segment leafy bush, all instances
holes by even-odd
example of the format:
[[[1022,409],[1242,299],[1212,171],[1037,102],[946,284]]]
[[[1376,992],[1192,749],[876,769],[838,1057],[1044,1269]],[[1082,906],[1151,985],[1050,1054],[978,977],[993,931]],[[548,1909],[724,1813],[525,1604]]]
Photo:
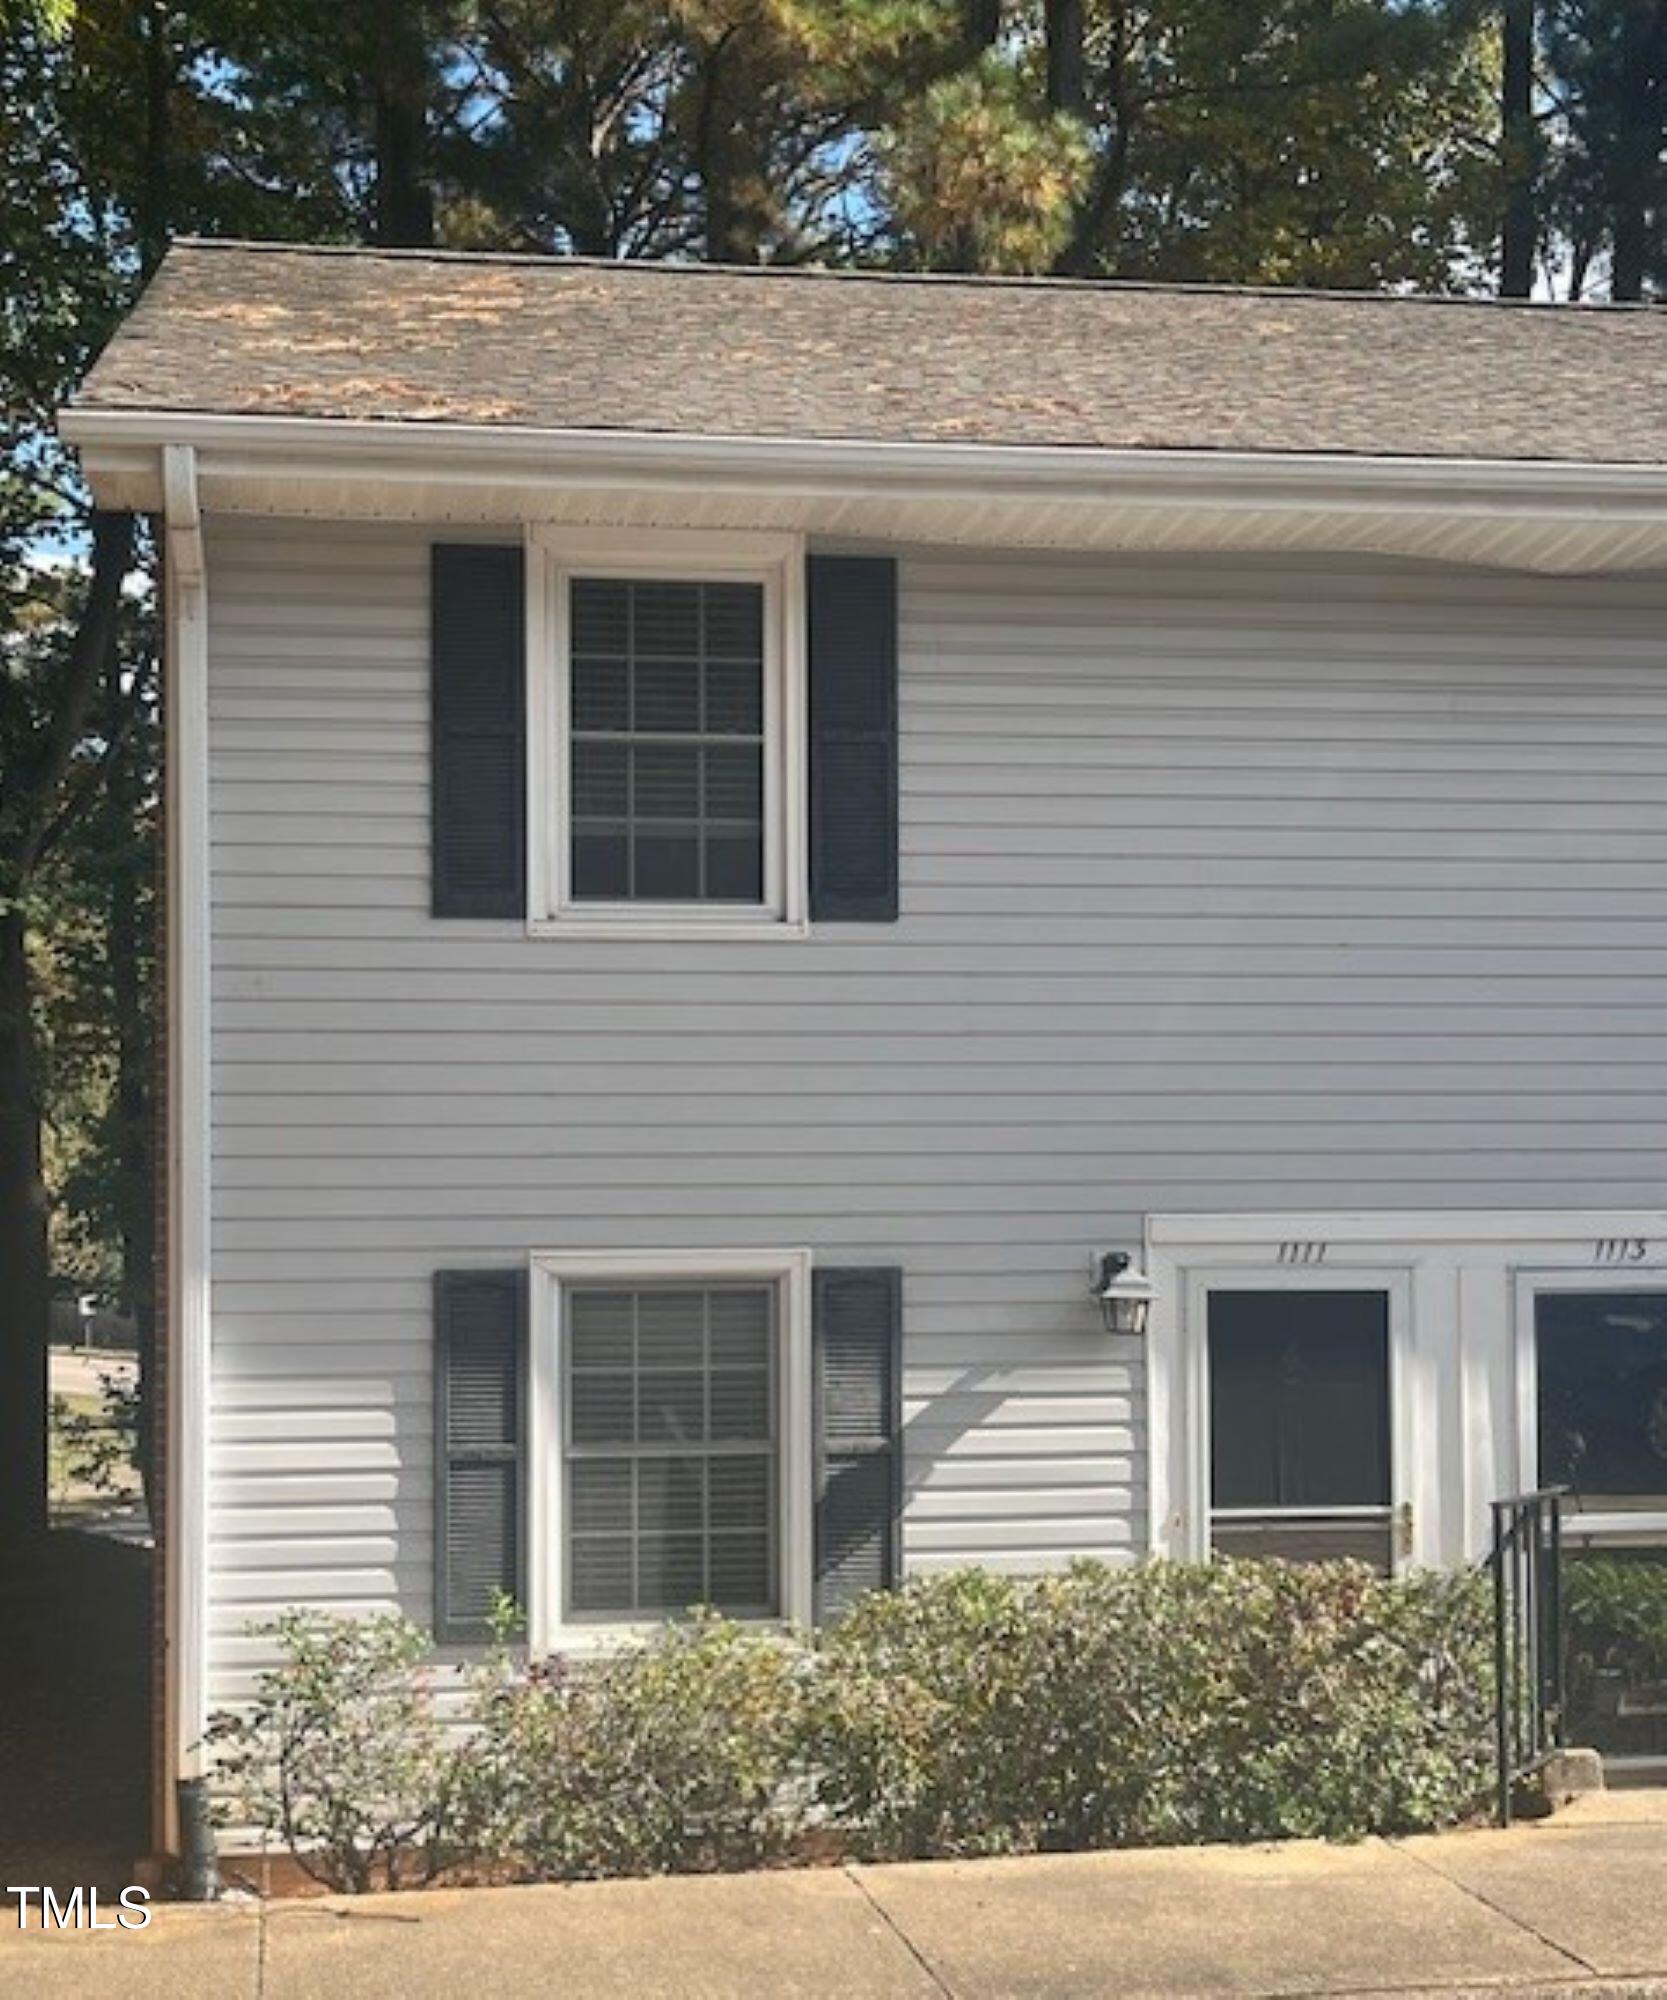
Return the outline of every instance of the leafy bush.
[[[802,1826],[802,1787],[794,1784],[805,1680],[802,1652],[793,1642],[703,1614],[603,1660],[575,1665],[559,1658],[524,1669],[504,1654],[474,1677],[476,1731],[460,1785],[454,1834],[465,1853],[531,1880],[756,1867],[785,1852]]]
[[[382,1884],[396,1889],[414,1870],[421,1879],[433,1879],[444,1853],[458,1761],[436,1714],[431,1676],[422,1669],[432,1643],[424,1629],[392,1613],[360,1621],[291,1609],[266,1629],[284,1651],[283,1665],[261,1677],[255,1702],[244,1716],[218,1716],[210,1728],[228,1790],[222,1811],[278,1836],[307,1873],[336,1890],[360,1892]]]
[[[1247,1563],[1110,1568],[1085,1562],[1063,1575],[1018,1582],[971,1574],[918,1583],[863,1604],[826,1640],[809,1714],[820,1799],[861,1852],[891,1856],[1308,1836],[1343,1838],[1436,1824],[1474,1809],[1489,1772],[1491,1657],[1486,1591],[1472,1578],[1430,1574],[1392,1582],[1351,1563],[1308,1567]]]
[[[1564,1607],[1568,1646],[1568,1694],[1570,1709],[1577,1717],[1590,1718],[1597,1706],[1597,1676],[1606,1671],[1618,1672],[1628,1684],[1667,1684],[1667,1563],[1648,1557],[1579,1555],[1567,1561],[1564,1571]]]
[[[863,1598],[822,1641],[807,1707],[806,1753],[820,1806],[865,1855],[898,1857],[962,1851],[1001,1852],[1035,1845],[1047,1802],[1034,1788],[1038,1777],[1060,1778],[1035,1751],[1047,1729],[1053,1694],[1038,1672],[1047,1644],[1031,1609],[1036,1589],[977,1569]]]
[[[1358,1565],[1158,1564],[1115,1569],[1086,1562],[1061,1575],[1017,1581],[971,1570],[868,1597],[821,1638],[756,1631],[702,1613],[600,1661],[522,1663],[505,1643],[462,1679],[462,1731],[447,1741],[436,1717],[425,1635],[399,1618],[358,1623],[290,1614],[274,1629],[287,1655],[246,1717],[220,1725],[230,1774],[248,1817],[279,1834],[319,1878],[349,1889],[464,1872],[527,1880],[735,1868],[802,1856],[814,1838],[866,1856],[895,1857],[1305,1836],[1343,1838],[1442,1824],[1477,1807],[1490,1770],[1491,1630],[1487,1588],[1473,1575],[1381,1579]]]

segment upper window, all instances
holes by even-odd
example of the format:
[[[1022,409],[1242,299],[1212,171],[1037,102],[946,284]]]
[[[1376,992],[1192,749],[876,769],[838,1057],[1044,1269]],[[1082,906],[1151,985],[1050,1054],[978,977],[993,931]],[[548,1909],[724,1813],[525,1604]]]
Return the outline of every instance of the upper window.
[[[571,893],[574,903],[762,904],[764,898],[765,663],[763,586],[759,583],[573,578],[570,583]]]
[[[534,919],[605,929],[698,931],[801,925],[804,911],[802,636],[802,550],[794,538],[659,532],[611,533],[545,530],[541,590],[536,597],[534,701]]]

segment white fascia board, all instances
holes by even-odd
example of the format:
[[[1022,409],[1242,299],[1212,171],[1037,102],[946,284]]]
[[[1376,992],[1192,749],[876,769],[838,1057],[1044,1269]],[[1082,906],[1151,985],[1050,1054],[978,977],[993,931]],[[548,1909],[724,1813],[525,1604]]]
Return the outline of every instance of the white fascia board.
[[[173,443],[196,446],[200,479],[247,477],[296,483],[403,479],[434,485],[515,481],[628,488],[740,486],[758,493],[944,498],[969,495],[1160,506],[1332,511],[1352,507],[1442,515],[1507,513],[1612,522],[1618,517],[1667,519],[1667,466],[1359,456],[737,437],[457,424],[70,408],[60,418],[61,435],[82,450],[96,490],[101,471],[134,474],[145,455]]]

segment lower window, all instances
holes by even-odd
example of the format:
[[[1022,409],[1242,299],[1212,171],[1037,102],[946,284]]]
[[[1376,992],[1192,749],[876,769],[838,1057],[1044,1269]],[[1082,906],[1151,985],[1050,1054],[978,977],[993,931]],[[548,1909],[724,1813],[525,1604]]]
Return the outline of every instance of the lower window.
[[[561,1394],[565,1493],[562,1560],[565,1621],[622,1623],[661,1618],[703,1603],[740,1618],[777,1615],[782,1599],[779,1541],[781,1297],[773,1282],[574,1283],[564,1288]]]

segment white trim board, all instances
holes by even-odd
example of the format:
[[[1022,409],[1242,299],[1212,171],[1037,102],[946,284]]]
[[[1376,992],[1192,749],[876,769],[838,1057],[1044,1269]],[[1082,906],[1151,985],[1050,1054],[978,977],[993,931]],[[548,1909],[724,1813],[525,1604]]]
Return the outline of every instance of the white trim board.
[[[1535,1484],[1537,1469],[1531,1396],[1532,1298],[1545,1288],[1667,1288],[1667,1210],[1610,1210],[1153,1215],[1147,1222],[1146,1249],[1155,1291],[1147,1346],[1151,1446],[1148,1535],[1153,1553],[1200,1554],[1208,1532],[1200,1497],[1207,1495],[1207,1422],[1198,1302],[1210,1286],[1229,1282],[1274,1287],[1405,1285],[1407,1314],[1396,1403],[1397,1496],[1411,1511],[1398,1525],[1413,1562],[1450,1564],[1474,1559],[1487,1545],[1490,1500]]]
[[[1286,1240],[1335,1241],[1349,1246],[1370,1243],[1567,1244],[1621,1236],[1667,1239],[1667,1210],[1341,1211],[1290,1213],[1153,1214],[1147,1221],[1147,1242],[1154,1246],[1171,1244],[1193,1246],[1278,1243]]]

